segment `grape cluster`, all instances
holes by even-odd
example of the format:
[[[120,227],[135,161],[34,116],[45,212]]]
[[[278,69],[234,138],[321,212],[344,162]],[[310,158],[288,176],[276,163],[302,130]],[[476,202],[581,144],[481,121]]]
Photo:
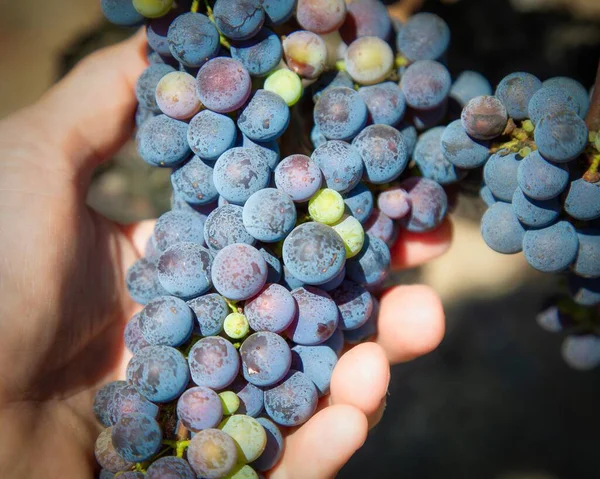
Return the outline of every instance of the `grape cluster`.
[[[137,83],[136,141],[141,159],[156,167],[171,168],[172,209],[159,218],[144,255],[126,274],[130,296],[144,307],[126,326],[125,342],[132,355],[125,380],[108,383],[97,394],[93,410],[105,429],[96,443],[96,457],[106,478],[112,475],[253,479],[275,466],[282,454],[285,428],[302,425],[315,413],[319,398],[328,394],[332,371],[345,346],[368,340],[377,333],[378,294],[391,266],[390,248],[401,234],[430,232],[444,221],[450,206],[445,186],[465,179],[469,170],[485,165],[485,195],[491,206],[483,225],[484,238],[496,249],[509,254],[525,248],[532,263],[554,271],[573,264],[581,285],[575,297],[593,303],[598,274],[598,236],[560,219],[561,207],[574,218],[594,215],[596,185],[571,178],[566,165],[590,146],[581,116],[587,107],[588,95],[564,94],[576,84],[560,78],[543,87],[536,78],[517,73],[501,84],[493,97],[490,83],[476,72],[465,72],[453,81],[443,59],[451,38],[447,24],[434,14],[419,13],[402,25],[392,20],[379,0],[219,0],[213,1],[101,0],[107,19],[122,26],[146,22],[149,64]],[[537,189],[548,195],[552,207],[537,206],[530,190]],[[452,116],[452,105],[464,107],[461,118],[439,127]],[[573,230],[571,249],[559,244]],[[557,198],[571,181],[569,193],[561,204]],[[535,128],[527,117],[540,117]]]

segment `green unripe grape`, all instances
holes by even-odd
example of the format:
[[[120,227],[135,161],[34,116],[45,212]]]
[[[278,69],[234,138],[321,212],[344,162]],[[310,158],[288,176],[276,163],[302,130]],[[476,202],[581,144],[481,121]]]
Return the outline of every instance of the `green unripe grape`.
[[[225,391],[218,394],[221,400],[223,410],[223,414],[227,416],[233,415],[239,409],[240,403],[239,397],[235,393],[231,391]]]
[[[364,230],[360,222],[352,216],[344,215],[341,220],[340,220],[331,227],[340,235],[344,243],[346,251],[346,257],[350,258],[357,255],[361,251],[364,244]]]
[[[290,70],[284,68],[275,71],[268,76],[264,84],[264,89],[277,94],[283,98],[290,107],[297,103],[302,95],[302,82],[299,76]]]
[[[226,335],[233,339],[240,339],[244,337],[248,334],[249,330],[249,324],[244,314],[238,313],[230,313],[225,319],[223,328]]]
[[[133,5],[136,10],[142,15],[148,18],[158,18],[163,16],[167,14],[171,9],[173,5],[173,0],[133,0]]]
[[[234,469],[230,474],[224,477],[224,479],[259,479],[258,474],[248,465],[237,465]]]
[[[311,217],[314,221],[328,225],[333,225],[341,219],[345,209],[345,205],[342,196],[337,191],[327,188],[318,191],[309,201],[308,211]]]
[[[249,416],[239,414],[233,415],[223,420],[219,426],[220,429],[230,435],[234,440],[238,449],[238,463],[249,463],[257,459],[262,453],[266,447],[267,437],[265,430],[257,420]]]

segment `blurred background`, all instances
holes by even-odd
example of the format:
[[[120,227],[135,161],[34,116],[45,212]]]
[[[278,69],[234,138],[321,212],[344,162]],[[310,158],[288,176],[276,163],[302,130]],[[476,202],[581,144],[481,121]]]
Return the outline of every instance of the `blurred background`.
[[[454,216],[455,242],[447,255],[421,268],[396,274],[393,281],[407,284],[421,282],[431,285],[442,296],[448,321],[446,337],[438,351],[413,362],[394,367],[385,418],[338,477],[342,478],[481,479],[600,479],[600,370],[579,373],[567,367],[560,357],[561,334],[550,334],[537,327],[534,317],[546,298],[558,289],[560,278],[536,273],[526,265],[522,255],[502,256],[488,249],[479,235],[479,219],[485,208],[477,197],[461,194]],[[466,68],[480,71],[494,84],[511,71],[528,71],[543,79],[566,74],[591,87],[600,53],[600,0],[408,0],[397,5],[401,15],[418,8],[437,13],[448,22],[453,36],[447,63],[454,77]],[[0,0],[0,118],[36,100],[81,57],[99,47],[116,42],[131,33],[104,22],[98,0]],[[157,216],[169,206],[168,172],[148,167],[137,157],[132,143],[97,171],[89,199],[90,204],[112,218],[125,222]]]

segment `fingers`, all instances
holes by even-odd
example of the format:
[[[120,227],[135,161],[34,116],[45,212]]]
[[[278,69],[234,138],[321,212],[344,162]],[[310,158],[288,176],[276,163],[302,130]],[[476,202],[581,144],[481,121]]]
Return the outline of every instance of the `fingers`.
[[[81,61],[73,71],[47,93],[37,104],[22,113],[28,115],[39,136],[46,140],[61,153],[60,158],[65,158],[75,166],[77,172],[83,171],[89,174],[97,164],[115,153],[131,135],[133,126],[133,117],[136,105],[135,86],[137,79],[147,65],[144,52],[145,36],[144,32],[140,31],[130,39],[117,45],[96,52]]]
[[[333,478],[341,468],[363,444],[367,437],[368,427],[367,417],[358,409],[350,405],[333,405],[320,411],[305,424],[287,438],[283,458],[270,475],[270,479],[324,479]]]
[[[384,294],[380,302],[380,311],[376,343],[382,347],[388,359],[392,364],[407,361],[428,353],[437,347],[443,338],[445,331],[445,319],[441,301],[436,293],[429,287],[422,285],[414,285],[410,286],[396,286]]]
[[[392,261],[392,267],[397,269],[414,267],[427,262],[441,255],[447,251],[451,243],[453,232],[452,224],[448,217],[439,227],[432,231],[425,233],[412,233],[406,230],[402,230],[396,243],[391,247]]]
[[[154,227],[156,223],[156,220],[146,220],[127,225],[121,227],[122,231],[131,242],[139,257],[145,256],[148,242],[153,233]]]

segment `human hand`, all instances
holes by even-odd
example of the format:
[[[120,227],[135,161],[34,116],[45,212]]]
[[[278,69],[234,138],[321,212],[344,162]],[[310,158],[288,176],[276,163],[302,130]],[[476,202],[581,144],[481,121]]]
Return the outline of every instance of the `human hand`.
[[[139,257],[152,228],[147,223],[123,227],[109,221],[86,206],[85,199],[94,168],[113,155],[132,134],[136,79],[146,66],[143,33],[125,42],[89,56],[37,103],[0,122],[0,359],[0,477],[37,477],[42,470],[45,477],[90,478],[94,470],[93,445],[100,429],[92,413],[93,394],[101,384],[121,377],[127,358],[123,342],[123,328],[137,307],[129,298],[123,279],[128,267]],[[440,299],[426,286],[397,286],[383,295],[376,341],[355,346],[340,359],[333,374],[330,396],[322,400],[321,409],[311,420],[289,434],[283,459],[271,474],[270,478],[324,478],[333,477],[365,440],[369,428],[378,422],[383,412],[391,364],[409,360],[435,349],[444,334],[444,319]],[[443,253],[449,245],[452,230],[448,221],[433,232],[419,236],[404,231],[392,251],[396,269],[418,265]]]

